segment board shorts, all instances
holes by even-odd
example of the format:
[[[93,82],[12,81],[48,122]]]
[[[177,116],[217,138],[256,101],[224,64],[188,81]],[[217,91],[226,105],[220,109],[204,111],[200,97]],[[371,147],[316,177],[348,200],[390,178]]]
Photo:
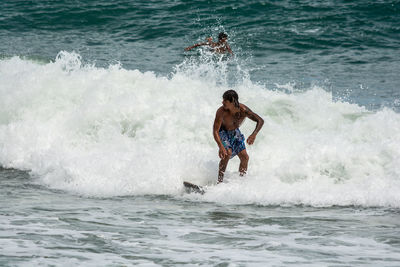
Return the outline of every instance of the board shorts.
[[[243,150],[246,149],[245,144],[245,140],[244,135],[240,132],[239,128],[230,131],[221,129],[219,133],[220,138],[223,145],[226,150],[230,149],[232,150],[232,154],[230,158],[232,158],[238,154]]]

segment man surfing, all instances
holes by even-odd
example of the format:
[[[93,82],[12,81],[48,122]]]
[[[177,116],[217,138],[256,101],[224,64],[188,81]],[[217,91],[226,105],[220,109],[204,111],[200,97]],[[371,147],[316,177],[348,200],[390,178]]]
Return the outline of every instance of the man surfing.
[[[238,102],[238,94],[233,90],[228,90],[223,95],[222,106],[217,110],[213,128],[213,136],[219,148],[219,156],[221,160],[219,164],[218,183],[222,183],[227,164],[230,159],[237,155],[240,159],[239,172],[241,176],[246,175],[249,157],[246,151],[245,142],[244,143],[245,137],[240,133],[239,127],[243,122],[246,117],[256,122],[256,127],[252,134],[248,137],[247,142],[250,146],[253,144],[259,131],[260,131],[265,121],[260,116],[253,112],[246,106]]]

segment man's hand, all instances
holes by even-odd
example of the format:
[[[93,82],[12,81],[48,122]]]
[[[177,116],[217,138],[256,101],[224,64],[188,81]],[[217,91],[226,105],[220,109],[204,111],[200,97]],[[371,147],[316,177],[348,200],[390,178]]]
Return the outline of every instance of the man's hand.
[[[225,148],[223,147],[222,146],[219,150],[219,156],[222,160],[223,159],[226,157],[227,157],[228,154]]]
[[[247,143],[250,145],[252,145],[254,142],[256,138],[256,135],[251,134],[247,139]]]

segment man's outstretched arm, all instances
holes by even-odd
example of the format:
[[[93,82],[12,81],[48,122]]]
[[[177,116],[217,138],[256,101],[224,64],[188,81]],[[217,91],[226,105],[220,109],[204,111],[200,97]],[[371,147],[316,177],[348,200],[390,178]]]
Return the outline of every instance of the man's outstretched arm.
[[[196,47],[201,46],[207,45],[209,43],[200,43],[196,44],[192,46],[185,48],[186,51],[188,51]]]
[[[202,43],[198,43],[192,46],[185,48],[186,51],[188,51],[194,48],[199,46],[210,45],[212,41],[212,39],[213,38],[210,37],[206,38],[207,42]]]

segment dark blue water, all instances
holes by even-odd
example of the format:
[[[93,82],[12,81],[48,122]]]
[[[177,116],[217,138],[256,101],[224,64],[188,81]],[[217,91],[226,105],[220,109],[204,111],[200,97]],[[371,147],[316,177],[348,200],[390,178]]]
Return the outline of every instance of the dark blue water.
[[[169,73],[188,56],[196,55],[196,51],[184,53],[183,48],[212,36],[216,39],[219,32],[224,31],[228,33],[231,46],[241,67],[246,68],[252,80],[267,84],[269,89],[276,89],[276,84],[294,83],[296,89],[304,90],[315,84],[324,86],[325,90],[333,92],[334,96],[374,109],[385,107],[399,109],[400,83],[397,75],[400,70],[400,1],[225,1],[221,3],[206,1],[6,1],[0,2],[0,56],[7,57],[18,55],[33,59],[46,61],[53,60],[60,50],[75,51],[80,54],[85,62],[94,63],[99,67],[120,62],[124,68],[151,71],[164,75]]]

